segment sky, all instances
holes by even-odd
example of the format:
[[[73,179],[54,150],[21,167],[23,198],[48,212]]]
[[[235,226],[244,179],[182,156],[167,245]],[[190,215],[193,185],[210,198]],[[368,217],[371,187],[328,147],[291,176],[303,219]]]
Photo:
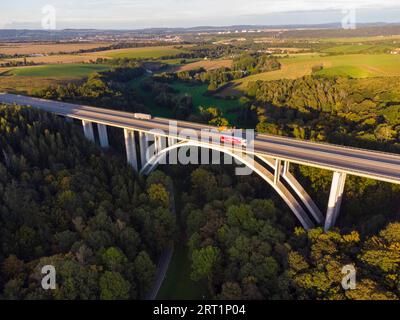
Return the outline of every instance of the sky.
[[[45,14],[41,11],[50,5],[55,9],[56,25],[57,29],[71,28],[128,29],[156,27],[173,27],[218,26],[248,24],[269,25],[314,24],[340,22],[344,16],[343,9],[355,8],[358,22],[400,22],[400,0],[394,0],[252,0],[67,0],[0,0],[0,28],[40,28]]]

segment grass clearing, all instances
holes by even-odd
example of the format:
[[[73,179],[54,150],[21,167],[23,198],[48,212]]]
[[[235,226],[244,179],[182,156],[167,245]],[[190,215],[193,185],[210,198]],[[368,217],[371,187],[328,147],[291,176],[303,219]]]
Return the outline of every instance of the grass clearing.
[[[180,94],[187,94],[192,96],[194,106],[196,113],[199,112],[199,106],[208,107],[216,107],[220,109],[223,113],[224,117],[228,119],[231,123],[235,122],[237,118],[237,114],[234,113],[235,110],[241,106],[238,100],[230,100],[220,99],[210,96],[204,95],[208,90],[208,85],[192,85],[180,82],[176,82],[171,86],[180,92]]]
[[[209,297],[207,286],[202,282],[195,282],[190,278],[191,268],[191,263],[188,254],[188,248],[185,246],[176,246],[166,277],[157,296],[157,300],[200,300]]]
[[[194,108],[193,113],[198,115],[200,106],[207,107],[218,107],[223,113],[226,118],[233,124],[237,118],[237,114],[233,112],[241,106],[238,100],[231,100],[219,99],[212,96],[203,95],[207,92],[207,85],[192,85],[180,82],[169,84],[182,95],[187,94],[192,96]],[[146,91],[142,89],[140,83],[144,80],[145,76],[131,81],[132,88],[138,92],[141,96],[145,105],[150,111],[153,116],[169,118],[173,118],[173,114],[171,110],[167,108],[159,106],[154,100],[155,98],[154,94]]]

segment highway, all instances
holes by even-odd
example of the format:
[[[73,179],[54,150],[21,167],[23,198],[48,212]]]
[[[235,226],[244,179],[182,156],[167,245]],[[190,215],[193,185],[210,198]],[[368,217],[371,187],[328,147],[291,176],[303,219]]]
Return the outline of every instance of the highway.
[[[254,149],[247,152],[260,157],[274,157],[290,162],[334,171],[338,171],[357,176],[370,178],[391,183],[400,184],[400,155],[346,147],[322,143],[317,143],[270,135],[256,134],[255,139],[251,143]],[[89,121],[115,127],[145,132],[147,133],[155,129],[163,130],[169,138],[168,134],[170,121],[176,120],[157,118],[150,120],[143,120],[135,119],[131,113],[117,111],[113,110],[46,100],[10,94],[0,94],[0,103],[23,105],[41,109],[55,114],[80,120]],[[195,123],[177,121],[178,129],[178,134],[183,130],[195,130],[199,137],[202,129],[215,129],[217,128]]]

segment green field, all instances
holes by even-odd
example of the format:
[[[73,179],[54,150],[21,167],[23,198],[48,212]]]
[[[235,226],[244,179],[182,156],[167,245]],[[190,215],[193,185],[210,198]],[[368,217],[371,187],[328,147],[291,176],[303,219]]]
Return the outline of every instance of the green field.
[[[395,48],[396,47],[392,45],[376,44],[366,44],[360,43],[356,44],[352,44],[340,45],[325,49],[320,52],[326,53],[337,54],[351,54],[362,53],[377,54],[381,53],[381,54],[389,52]]]
[[[194,113],[199,113],[199,106],[208,107],[218,107],[223,113],[225,118],[226,118],[233,124],[238,116],[233,111],[241,106],[238,100],[230,100],[218,99],[211,96],[207,96],[203,95],[207,92],[207,85],[191,85],[179,82],[176,82],[170,85],[182,95],[187,94],[192,96],[194,107]],[[132,88],[140,94],[144,100],[144,104],[150,111],[153,116],[164,117],[169,118],[173,117],[171,110],[157,105],[154,100],[154,95],[150,92],[144,91],[139,84],[144,80],[145,76],[132,81]]]
[[[325,38],[319,39],[319,42],[332,43],[358,43],[362,42],[364,43],[375,42],[380,41],[378,42],[386,41],[384,42],[392,41],[396,41],[400,40],[400,35],[388,35],[386,36],[373,36],[357,37]]]
[[[312,66],[323,65],[324,69],[316,74],[321,75],[332,76],[336,75],[347,76],[357,78],[361,78],[387,76],[400,76],[400,55],[380,54],[373,55],[367,54],[348,54],[350,55],[327,56],[321,55],[317,56],[313,55],[305,55],[280,59],[282,66],[281,70],[258,74],[242,79],[236,81],[237,86],[241,89],[245,88],[249,82],[260,80],[266,81],[284,79],[293,79],[312,74]]]
[[[179,82],[177,82],[172,85],[173,88],[177,90],[182,94],[190,94],[193,98],[193,103],[197,113],[200,106],[207,107],[216,107],[220,109],[223,113],[224,117],[228,119],[232,123],[234,123],[237,117],[237,116],[233,111],[241,106],[238,100],[232,100],[218,99],[214,97],[204,95],[207,91],[207,85],[191,85]]]
[[[207,286],[201,282],[195,282],[190,278],[191,268],[191,264],[188,255],[188,247],[180,246],[175,249],[174,254],[165,279],[157,297],[157,300],[200,300],[206,298],[208,294]]]
[[[28,67],[23,67],[15,68],[8,70],[7,75],[15,76],[28,77],[41,77],[46,78],[50,77],[71,78],[80,78],[88,76],[90,73],[97,72],[105,71],[110,69],[110,66],[105,65],[85,64],[58,64],[54,65],[48,65]]]
[[[120,58],[141,59],[149,59],[153,58],[156,59],[165,56],[173,55],[184,52],[184,50],[175,48],[171,46],[166,47],[150,47],[138,48],[126,49],[110,50],[112,51],[98,53],[99,56],[105,56],[111,58]]]

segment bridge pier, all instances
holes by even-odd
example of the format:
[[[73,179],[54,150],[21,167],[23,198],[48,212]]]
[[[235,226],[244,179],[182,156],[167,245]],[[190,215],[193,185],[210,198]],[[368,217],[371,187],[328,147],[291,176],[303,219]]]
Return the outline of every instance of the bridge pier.
[[[288,161],[284,161],[283,171],[282,175],[284,176],[288,176],[287,175],[290,171],[290,162]]]
[[[287,165],[285,170],[285,165],[284,168],[283,178],[291,188],[306,207],[313,217],[317,223],[321,225],[324,221],[324,217],[320,210],[311,197],[293,175],[289,172],[289,165]]]
[[[93,128],[92,122],[88,121],[82,120],[82,123],[85,136],[88,140],[94,143],[95,142],[95,138]]]
[[[170,147],[176,144],[177,144],[178,140],[174,138],[168,138],[168,146]]]
[[[335,224],[339,214],[343,198],[345,184],[347,175],[344,173],[338,172],[334,172],[333,177],[330,195],[328,204],[328,208],[325,223],[325,232],[329,231]]]
[[[282,170],[282,161],[280,159],[276,159],[275,162],[274,179],[274,184],[277,185],[279,183]]]
[[[107,131],[107,127],[105,125],[101,124],[97,124],[99,136],[100,142],[101,147],[106,149],[109,148],[109,143]]]
[[[141,167],[143,167],[145,166],[147,162],[147,158],[148,144],[147,134],[143,132],[139,132],[139,141],[140,149],[141,163]]]
[[[137,171],[138,173],[138,163],[136,147],[135,140],[135,136],[134,131],[129,131],[131,130],[124,129],[125,144],[126,148],[127,158],[127,162],[132,166],[136,173]]]
[[[173,165],[177,165],[178,163],[178,150],[175,148],[168,153],[168,164]],[[178,143],[178,139],[174,138],[168,138],[168,148],[175,146]]]
[[[163,150],[162,141],[162,137],[160,136],[154,136],[155,149],[155,153],[157,154],[161,152]]]
[[[274,173],[274,184],[275,186],[279,185],[282,177],[283,179],[302,202],[305,205],[309,212],[318,224],[323,224],[324,218],[320,210],[311,197],[296,179],[290,172],[290,162],[263,156],[264,157],[257,157],[260,159],[272,169]],[[283,163],[283,169],[282,166],[282,161]]]
[[[162,152],[166,147],[167,149],[167,138],[163,136],[156,136],[155,138],[156,148],[156,152],[157,154]],[[167,155],[165,155],[161,158],[160,163],[161,164],[167,164]]]

